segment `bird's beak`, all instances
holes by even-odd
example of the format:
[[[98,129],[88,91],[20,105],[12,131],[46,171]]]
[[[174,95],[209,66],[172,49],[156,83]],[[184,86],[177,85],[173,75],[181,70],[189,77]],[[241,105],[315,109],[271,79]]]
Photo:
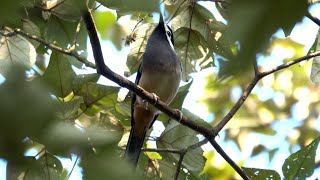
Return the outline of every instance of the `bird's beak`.
[[[160,11],[160,16],[159,25],[160,23],[163,24],[164,22],[163,17],[161,12]]]

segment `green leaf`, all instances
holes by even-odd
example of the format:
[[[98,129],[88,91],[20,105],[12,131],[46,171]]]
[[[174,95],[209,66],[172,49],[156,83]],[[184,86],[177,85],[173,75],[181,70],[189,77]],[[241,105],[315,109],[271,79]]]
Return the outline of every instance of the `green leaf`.
[[[81,13],[77,6],[76,1],[72,0],[65,0],[63,1],[47,1],[45,5],[46,10],[47,9],[50,9],[50,13],[54,14],[55,15],[61,19],[68,21],[72,21],[75,22],[79,21],[81,17]]]
[[[126,76],[130,76],[136,72],[138,72],[137,71],[142,60],[143,54],[145,50],[147,42],[148,39],[151,34],[156,26],[156,24],[145,24],[137,26],[136,30],[133,35],[134,39],[134,40],[130,45],[131,49],[130,50],[126,64],[129,70],[130,71],[125,73]]]
[[[193,80],[191,81],[185,85],[180,87],[179,88],[177,94],[173,100],[170,104],[170,107],[174,109],[181,109],[182,107],[182,105],[186,96],[189,92],[189,89],[193,82]]]
[[[194,114],[188,110],[184,108],[182,110],[183,115],[187,117],[194,122],[199,125],[210,129],[212,128],[212,125],[211,125],[204,120],[202,119],[198,116]]]
[[[144,178],[138,175],[142,173],[138,171],[134,172],[133,167],[130,166],[128,162],[127,163],[124,159],[120,159],[119,154],[114,150],[118,147],[114,145],[110,145],[108,149],[107,147],[103,152],[92,154],[86,154],[81,157],[80,166],[82,169],[82,178],[85,179],[91,180],[100,179],[128,179],[133,180],[140,179],[144,179]]]
[[[311,73],[310,77],[312,82],[315,83],[319,83],[320,81],[320,57],[318,56],[314,58],[312,64]],[[319,51],[320,49],[320,31],[319,29],[317,36],[313,45],[310,49],[308,53],[308,54],[312,52],[310,51],[316,52],[314,51]]]
[[[54,110],[52,102],[50,98],[48,90],[43,87],[43,85],[34,80],[30,82],[25,80],[25,72],[20,66],[15,66],[10,70],[5,82],[0,85],[0,94],[1,98],[0,105],[0,112],[1,116],[0,127],[1,147],[5,147],[6,149],[0,148],[0,157],[4,157],[8,160],[14,159],[15,160],[19,159],[23,154],[26,144],[23,143],[23,139],[27,137],[32,138],[40,136],[45,128],[50,126],[54,120]]]
[[[71,65],[66,58],[66,56],[61,53],[54,51],[53,51],[51,55],[49,64],[43,76],[43,80],[48,86],[53,94],[59,97],[63,98],[70,94],[72,90],[72,82],[76,75],[71,66]]]
[[[273,149],[268,152],[269,158],[269,162],[271,162],[274,157],[275,153],[280,149],[278,148],[274,148],[276,149]]]
[[[157,147],[160,149],[179,149],[177,150],[183,149],[191,145],[195,144],[199,142],[199,140],[196,135],[197,135],[194,131],[186,127],[181,125],[175,121],[170,121],[165,130],[161,135],[158,140],[157,143]],[[182,165],[186,168],[191,171],[200,172],[203,168],[205,163],[205,159],[203,156],[203,150],[199,147],[195,149],[190,151],[186,154],[182,163]],[[162,157],[167,156],[169,156],[171,162],[177,163],[179,159],[179,155],[175,154],[169,154],[160,153]]]
[[[73,43],[77,26],[78,26],[78,22],[72,22],[61,19],[54,15],[51,15],[48,21],[47,27],[46,29],[45,40],[51,43],[53,43],[53,42],[63,48],[67,48],[69,47],[71,43]],[[80,30],[77,36],[77,44],[76,49],[79,51],[83,51],[85,52],[81,54],[86,57],[87,43],[87,32],[84,25],[82,23],[80,29]]]
[[[102,39],[104,39],[104,40],[108,38],[108,36],[110,29],[115,22],[116,22],[117,18],[115,14],[113,12],[109,11],[95,11],[94,10],[93,15],[97,29]]]
[[[74,124],[64,122],[60,122],[55,124],[46,130],[46,134],[41,138],[40,143],[41,143],[45,146],[48,151],[54,154],[65,157],[70,157],[70,153],[77,153],[77,154],[88,149],[89,149],[88,138],[80,129],[76,128]]]
[[[44,170],[45,179],[56,179],[56,180],[60,179],[60,178],[63,168],[62,164],[58,158],[51,154],[47,153],[46,153],[40,157],[37,161],[39,162],[42,167],[43,172]]]
[[[186,81],[190,73],[198,71],[196,69],[197,63],[200,63],[208,60],[208,57],[212,61],[214,60],[206,55],[208,54],[212,54],[206,41],[202,35],[197,31],[195,31],[189,28],[188,28],[183,27],[178,29],[178,30],[174,32],[175,44],[176,51],[181,60],[183,74],[182,79]]]
[[[236,58],[232,59],[227,65],[228,74],[235,75],[239,74],[248,69],[252,63],[256,58],[256,54],[260,52],[268,45],[270,37],[280,28],[289,29],[302,19],[307,11],[308,7],[307,1],[302,0],[296,1],[293,4],[291,0],[284,0],[280,1],[274,0],[241,0],[232,2],[229,10],[230,14],[230,21],[227,21],[230,25],[228,29],[228,34],[232,40],[240,42],[240,50]],[[239,71],[234,71],[235,67]],[[288,4],[292,4],[289,7]]]
[[[267,149],[264,145],[258,144],[260,145],[255,146],[252,151],[251,155],[252,156],[250,157],[255,156],[267,150]]]
[[[193,6],[189,5],[188,6],[186,2],[179,10],[176,17],[172,21],[172,27],[174,31],[182,27],[189,28],[200,33],[204,38],[208,45],[210,51],[207,55],[209,58],[204,61],[200,62],[201,67],[205,68],[206,64],[208,67],[208,59],[212,67],[213,63],[213,52],[228,59],[234,56],[231,50],[232,46],[231,41],[226,37],[225,32],[227,26],[223,23],[216,20],[211,12],[207,9],[201,5],[197,4]]]
[[[75,95],[79,95],[80,91],[84,84],[88,83],[89,82],[95,83],[99,80],[100,76],[100,75],[95,73],[93,74],[83,74],[77,75],[74,79],[72,83],[72,88],[73,92]]]
[[[101,85],[89,82],[84,85],[81,90],[79,94],[80,95],[82,96],[84,101],[85,109],[84,109],[86,114],[89,113],[88,115],[92,115],[97,113],[104,109],[113,108],[117,102],[118,92],[120,88],[118,87],[114,87]]]
[[[0,12],[0,27],[5,26],[10,26],[17,27],[17,25],[20,25],[21,21],[20,21],[24,15],[25,14],[24,7],[28,1],[26,0],[18,0],[14,1],[8,0],[3,0],[1,1]]]
[[[22,21],[22,29],[26,32],[32,34],[30,35],[34,35],[38,37],[41,37],[41,35],[39,27],[29,19],[24,19],[20,20]],[[36,49],[38,47],[40,43],[36,41],[32,40],[30,40],[30,41]]]
[[[124,13],[128,13],[140,11],[145,12],[158,12],[159,10],[159,0],[134,0],[136,1],[128,0],[100,0],[96,1],[98,2],[105,6],[106,7],[117,10],[123,14]]]
[[[242,167],[242,168],[244,172],[249,178],[250,180],[254,180],[267,179],[280,180],[281,178],[279,174],[276,171],[272,170],[262,169],[254,168],[250,168]]]
[[[35,62],[36,60],[36,52],[34,47],[28,40],[23,37],[19,35],[8,37],[2,36],[0,33],[0,72],[3,76],[7,76],[6,75],[13,66],[14,65],[22,65],[25,69],[29,70]],[[8,28],[7,30],[0,30],[1,32],[5,34],[11,32]]]
[[[63,119],[72,119],[74,115],[77,115],[78,110],[80,107],[80,103],[84,101],[81,98],[66,102],[62,102],[58,101],[57,104],[58,109],[57,114],[58,118]]]
[[[124,28],[120,25],[121,24],[115,23],[110,30],[109,35],[110,33],[110,40],[113,42],[114,46],[118,49],[116,50],[121,50],[123,45],[123,38],[124,40],[126,36],[125,36],[126,34]]]
[[[283,175],[284,175],[286,179],[306,179],[304,178],[309,177],[313,174],[315,167],[315,161],[316,151],[320,140],[320,136],[314,140],[307,146],[292,154],[286,159],[282,167]]]
[[[22,178],[24,178],[25,173],[29,166],[29,169],[31,165],[36,162],[36,159],[34,157],[26,156],[28,157],[23,157],[22,161],[18,162],[13,161],[9,161],[7,162],[6,171],[6,179],[9,180],[19,179],[19,177]]]

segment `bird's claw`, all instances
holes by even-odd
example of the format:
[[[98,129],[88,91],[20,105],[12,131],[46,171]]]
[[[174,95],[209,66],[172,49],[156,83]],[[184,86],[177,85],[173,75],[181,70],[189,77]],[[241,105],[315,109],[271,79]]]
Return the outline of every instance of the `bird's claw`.
[[[154,104],[158,103],[158,102],[160,98],[154,93],[150,93],[153,95],[154,103]]]
[[[175,111],[179,113],[179,117],[178,121],[180,124],[180,120],[181,121],[183,117],[183,113],[178,109],[175,109]]]

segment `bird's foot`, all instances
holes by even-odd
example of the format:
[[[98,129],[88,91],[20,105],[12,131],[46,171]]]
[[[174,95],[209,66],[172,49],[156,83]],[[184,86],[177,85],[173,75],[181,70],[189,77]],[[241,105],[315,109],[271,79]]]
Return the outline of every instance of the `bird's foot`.
[[[158,102],[160,98],[154,93],[152,93],[154,101],[154,104],[158,103]]]
[[[183,117],[183,113],[178,109],[175,109],[175,111],[179,113],[179,117],[178,121],[180,124],[180,120],[181,121]]]

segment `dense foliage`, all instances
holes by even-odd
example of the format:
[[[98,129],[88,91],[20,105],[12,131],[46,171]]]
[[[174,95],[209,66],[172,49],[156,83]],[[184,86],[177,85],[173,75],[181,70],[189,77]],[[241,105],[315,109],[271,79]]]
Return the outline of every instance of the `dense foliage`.
[[[14,179],[21,177],[28,179],[68,179],[72,171],[68,172],[61,162],[60,157],[70,158],[76,154],[84,179],[132,179],[136,178],[167,179],[217,179],[240,178],[228,164],[215,164],[218,154],[212,151],[206,153],[200,146],[208,142],[195,131],[182,125],[163,114],[157,119],[166,127],[159,137],[150,136],[138,165],[137,173],[132,173],[132,168],[122,159],[130,127],[130,93],[123,96],[121,87],[114,85],[97,83],[102,77],[95,73],[83,74],[79,73],[95,69],[95,65],[87,60],[88,48],[88,33],[85,27],[76,0],[19,0],[15,1],[3,0],[0,7],[0,74],[6,79],[0,86],[0,158],[7,161],[7,179]],[[315,160],[316,152],[319,142],[319,129],[315,125],[319,120],[319,87],[311,82],[319,82],[319,57],[314,58],[312,68],[310,62],[300,66],[295,65],[278,72],[280,68],[266,76],[261,75],[277,66],[267,66],[267,62],[276,63],[268,59],[277,46],[294,49],[293,55],[285,59],[281,59],[279,65],[307,55],[304,50],[306,47],[290,38],[291,31],[308,13],[308,7],[318,3],[304,0],[234,0],[226,0],[207,2],[192,0],[124,0],[120,1],[106,0],[89,1],[100,39],[112,42],[112,46],[118,50],[127,47],[131,48],[126,62],[127,68],[121,75],[128,77],[136,73],[140,63],[148,37],[156,25],[160,5],[165,11],[165,18],[174,31],[175,49],[182,62],[184,82],[170,107],[174,109],[180,109],[184,115],[200,126],[213,128],[227,115],[231,108],[236,107],[235,115],[222,130],[224,142],[234,142],[241,151],[252,151],[252,157],[262,153],[268,153],[271,161],[277,151],[281,148],[281,143],[271,147],[259,142],[249,142],[251,149],[245,148],[252,136],[265,135],[272,140],[284,134],[286,143],[290,144],[288,150],[293,154],[281,163],[283,169],[269,170],[265,166],[241,168],[250,179],[281,178],[292,179],[296,178],[303,179],[312,175],[317,166]],[[206,78],[207,84],[202,100],[214,118],[203,120],[191,110],[181,107],[193,83],[191,74],[214,67],[217,71]],[[278,129],[274,126],[282,121],[300,121],[287,132]],[[314,55],[320,48],[319,35],[314,34],[315,40],[308,53]],[[254,92],[245,90],[252,80],[260,75],[256,83]],[[268,98],[261,98],[261,91],[268,89],[272,92]],[[225,20],[221,21],[212,12],[213,6]],[[31,148],[39,153],[34,156],[24,156]],[[285,37],[273,36],[278,31],[282,31]],[[256,59],[262,56],[267,58],[260,64]],[[236,102],[244,97],[245,102],[237,106]],[[152,140],[156,142],[156,148],[149,148]],[[126,26],[118,21],[128,18]],[[236,89],[240,96],[232,98]]]

